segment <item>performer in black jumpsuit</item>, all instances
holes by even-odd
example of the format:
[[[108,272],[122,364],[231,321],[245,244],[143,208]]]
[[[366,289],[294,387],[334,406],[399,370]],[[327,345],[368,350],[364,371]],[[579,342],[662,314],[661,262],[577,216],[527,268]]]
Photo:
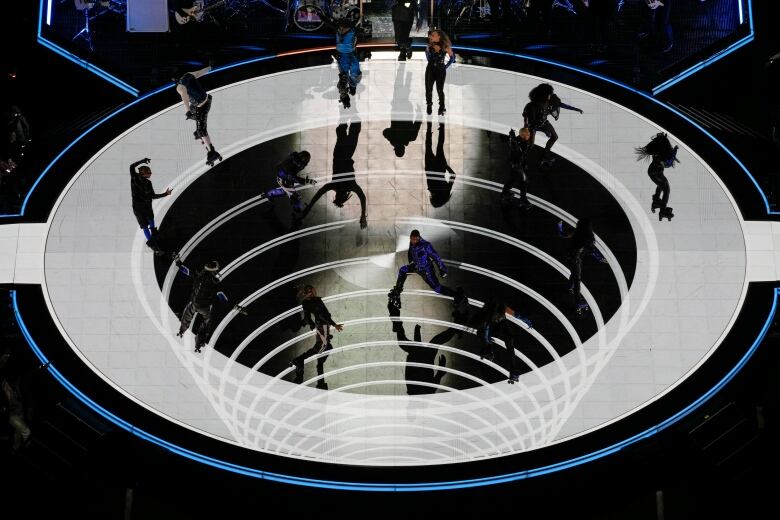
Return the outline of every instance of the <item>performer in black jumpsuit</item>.
[[[511,191],[512,187],[516,184],[519,186],[521,194],[519,205],[524,209],[530,209],[532,205],[527,198],[527,156],[531,146],[530,137],[530,132],[528,128],[521,128],[517,136],[512,128],[509,135],[510,165],[510,171],[502,191],[502,204],[511,204],[514,200]]]
[[[222,156],[215,150],[207,130],[207,120],[211,107],[212,97],[199,82],[198,78],[210,71],[212,67],[210,65],[200,70],[181,74],[175,71],[173,79],[176,84],[176,90],[179,94],[185,106],[187,119],[193,119],[197,122],[194,137],[202,142],[207,151],[206,164],[213,167],[214,162],[222,160]]]
[[[449,37],[441,30],[437,29],[430,31],[428,45],[425,52],[427,63],[425,74],[425,87],[427,111],[428,116],[432,114],[432,93],[434,82],[436,85],[439,101],[439,107],[438,114],[443,116],[446,110],[445,104],[444,83],[446,76],[446,69],[454,63],[455,57]],[[446,63],[445,59],[449,57]]]
[[[537,130],[543,132],[548,138],[545,148],[540,160],[540,166],[546,167],[554,163],[554,158],[549,157],[550,151],[558,137],[553,126],[548,120],[548,116],[552,116],[556,121],[559,117],[561,108],[578,112],[583,115],[582,110],[573,106],[565,104],[554,92],[552,85],[544,83],[534,87],[529,94],[530,101],[525,107],[523,112],[524,126],[531,131],[530,141],[533,146]]]
[[[224,292],[219,291],[220,279],[218,273],[220,267],[218,261],[212,261],[205,264],[203,269],[194,274],[190,298],[181,315],[180,327],[177,336],[182,337],[189,328],[194,317],[200,314],[200,320],[195,329],[196,339],[195,352],[200,353],[202,348],[207,344],[211,333],[210,329],[213,306],[215,299],[225,304],[228,300]],[[180,273],[188,277],[192,275],[191,270],[182,263],[177,261]],[[243,307],[236,305],[238,311],[244,313]]]
[[[342,331],[343,326],[334,322],[329,311],[323,303],[321,298],[317,296],[316,290],[312,285],[307,285],[302,288],[303,299],[302,304],[303,315],[302,322],[308,324],[311,330],[316,330],[316,339],[313,347],[292,359],[290,366],[295,366],[295,383],[299,384],[303,382],[303,366],[305,358],[333,349],[331,343],[330,326],[334,327],[338,332]],[[324,366],[327,356],[323,356],[317,359],[317,374],[321,376],[324,372]],[[323,379],[318,379],[317,388],[327,389],[327,385]]]
[[[132,163],[130,167],[131,184],[132,208],[137,221],[147,240],[146,245],[158,255],[164,254],[159,245],[152,206],[152,200],[168,196],[172,193],[171,187],[161,193],[155,193],[150,178],[153,172],[148,165],[150,161],[149,157]]]
[[[557,227],[559,235],[563,238],[571,239],[568,255],[571,274],[569,280],[569,291],[573,294],[577,313],[581,314],[589,308],[581,293],[582,265],[583,259],[586,254],[590,254],[595,259],[603,263],[607,263],[606,258],[595,248],[595,237],[590,219],[584,218],[577,222],[576,228],[572,228],[559,221]]]
[[[519,329],[505,319],[507,315],[513,316],[523,322],[531,329],[532,325],[531,320],[521,315],[510,307],[502,303],[491,301],[485,303],[483,309],[474,315],[473,324],[483,345],[480,356],[491,361],[495,360],[495,344],[492,340],[497,337],[504,341],[506,348],[505,366],[510,375],[508,382],[512,384],[518,380],[519,372],[514,350],[519,345]]]
[[[646,146],[636,148],[637,160],[652,159],[648,169],[649,178],[656,184],[656,189],[652,199],[651,210],[654,214],[656,209],[660,209],[659,214],[659,221],[666,217],[670,222],[674,215],[672,207],[667,207],[670,195],[670,185],[664,173],[665,168],[671,168],[678,161],[677,156],[678,146],[672,146],[666,133],[658,133]]]

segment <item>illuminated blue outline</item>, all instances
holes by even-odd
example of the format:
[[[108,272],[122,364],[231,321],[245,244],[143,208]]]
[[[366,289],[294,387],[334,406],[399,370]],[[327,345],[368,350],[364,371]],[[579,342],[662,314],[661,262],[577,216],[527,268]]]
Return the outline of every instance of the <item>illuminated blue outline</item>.
[[[51,50],[77,65],[82,67],[135,97],[139,97],[139,90],[135,88],[105,71],[70,52],[42,36],[43,9],[45,0],[41,0],[39,10],[38,30],[37,35],[37,42],[43,46]],[[49,0],[49,15],[47,18],[47,24],[49,24],[50,16],[51,0]]]
[[[448,490],[478,487],[516,481],[557,472],[607,456],[664,430],[682,419],[703,404],[730,382],[749,360],[765,337],[775,315],[780,288],[775,288],[773,304],[766,321],[755,341],[735,366],[713,387],[692,403],[659,424],[616,444],[576,458],[538,468],[502,475],[457,481],[408,484],[346,482],[312,479],[268,472],[226,462],[185,449],[136,427],[105,409],[83,393],[66,379],[46,357],[31,337],[18,308],[16,290],[11,291],[15,316],[24,337],[35,354],[52,376],[77,398],[104,418],[125,430],[145,440],[153,443],[181,456],[213,467],[256,478],[283,483],[320,488],[357,491],[406,492]]]
[[[52,2],[52,1],[53,0],[47,0],[47,12],[46,21],[47,25],[51,25]]]
[[[653,95],[657,95],[667,89],[730,54],[754,40],[755,38],[752,9],[752,0],[746,0],[748,6],[749,28],[749,34],[720,51],[703,60],[669,79],[652,88]],[[737,0],[739,8],[740,27],[744,24],[742,0]]]

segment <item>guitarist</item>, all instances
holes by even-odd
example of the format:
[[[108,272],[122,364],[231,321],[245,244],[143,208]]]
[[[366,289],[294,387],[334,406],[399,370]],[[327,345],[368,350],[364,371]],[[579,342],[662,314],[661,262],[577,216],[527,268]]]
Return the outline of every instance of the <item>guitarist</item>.
[[[170,8],[174,13],[176,20],[179,25],[186,25],[194,21],[199,22],[203,21],[205,14],[209,11],[225,4],[224,0],[218,1],[208,5],[205,4],[205,0],[169,0],[169,4]],[[213,17],[208,19],[213,21]]]
[[[199,8],[202,8],[204,2],[196,0],[169,0],[169,5],[171,9],[183,19],[185,19],[187,24],[188,22],[196,20],[195,14],[196,14]]]

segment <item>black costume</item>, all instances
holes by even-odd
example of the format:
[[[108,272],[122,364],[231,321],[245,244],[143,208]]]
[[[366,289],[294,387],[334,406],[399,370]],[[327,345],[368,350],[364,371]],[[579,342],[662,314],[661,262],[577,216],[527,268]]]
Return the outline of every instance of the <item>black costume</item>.
[[[448,164],[444,151],[445,128],[443,123],[439,123],[436,153],[434,154],[432,146],[432,122],[427,122],[425,158],[426,181],[430,196],[430,202],[433,207],[441,207],[449,201],[454,183],[455,177],[455,173]],[[447,171],[450,175],[450,180],[446,182],[445,177]]]
[[[303,299],[302,306],[303,315],[302,321],[309,325],[311,330],[316,330],[316,338],[314,346],[303,353],[293,358],[291,362],[291,366],[295,366],[295,382],[299,384],[303,382],[303,362],[305,358],[327,351],[332,349],[330,330],[331,326],[336,326],[336,323],[332,320],[331,315],[320,297],[312,297]],[[322,356],[317,361],[317,375],[324,375],[324,364],[328,356]],[[320,379],[316,385],[321,388],[326,387],[324,380]]]
[[[527,158],[531,145],[530,139],[524,140],[518,137],[512,128],[509,134],[509,149],[510,171],[502,191],[502,203],[508,204],[512,202],[513,198],[511,192],[512,187],[517,184],[520,189],[520,205],[525,209],[529,209],[531,205],[527,198]]]
[[[651,162],[648,168],[648,175],[656,186],[655,192],[652,198],[651,210],[654,214],[656,209],[660,209],[659,214],[659,221],[666,217],[669,221],[674,216],[672,208],[668,207],[668,203],[670,195],[670,184],[664,173],[665,168],[674,167],[675,163],[680,161],[676,158],[678,146],[672,146],[665,133],[658,133],[646,146],[635,149],[639,160],[651,158]]]
[[[581,293],[582,265],[585,255],[588,254],[598,261],[606,263],[606,260],[598,250],[595,245],[595,237],[589,223],[583,218],[576,229],[566,229],[562,220],[558,224],[558,231],[561,237],[572,239],[567,256],[571,273],[569,280],[569,290],[574,296],[577,312],[581,313],[589,308],[584,299]]]
[[[334,203],[341,208],[354,192],[359,198],[361,206],[360,224],[363,229],[367,226],[366,203],[366,197],[362,189],[356,182],[353,156],[357,146],[362,124],[358,121],[349,124],[349,132],[346,123],[338,125],[336,129],[337,138],[333,153],[333,171],[334,179],[319,189],[304,210],[303,217],[307,216],[316,202],[329,191],[335,191]]]
[[[165,197],[167,193],[155,193],[151,181],[140,174],[137,169],[140,165],[150,163],[149,159],[143,159],[130,164],[132,208],[137,221],[147,240],[147,245],[157,253],[163,254],[160,248],[158,240],[158,231],[155,225],[152,204],[152,200]]]
[[[190,298],[182,313],[179,332],[180,338],[188,330],[193,319],[196,315],[200,315],[200,321],[196,326],[196,338],[195,352],[200,352],[202,347],[208,342],[211,333],[210,326],[213,304],[216,299],[222,302],[227,302],[227,298],[223,292],[218,290],[220,281],[217,271],[218,266],[211,268],[208,263],[205,268],[194,275]],[[179,263],[179,272],[187,276],[191,275],[190,269]]]
[[[425,74],[425,89],[427,112],[430,115],[432,111],[432,93],[434,82],[436,85],[439,102],[439,115],[443,115],[446,110],[445,105],[444,84],[446,77],[446,70],[455,60],[454,53],[445,64],[445,60],[448,56],[447,51],[441,45],[439,41],[440,48],[438,52],[434,51],[433,47],[429,44],[425,52],[427,63]]]
[[[178,83],[185,88],[190,102],[189,109],[185,116],[189,119],[194,119],[196,123],[196,129],[193,135],[197,139],[202,139],[208,137],[207,123],[212,101],[212,97],[205,89],[194,75],[188,72],[178,79]],[[223,160],[221,156],[211,144],[207,153],[207,157],[206,161],[209,166],[213,166],[214,162]]]
[[[541,160],[541,164],[551,164],[553,159],[547,157],[558,136],[553,126],[547,119],[551,115],[556,121],[560,115],[560,108],[584,113],[579,108],[563,103],[559,97],[553,93],[553,87],[548,84],[542,84],[533,88],[529,94],[530,102],[524,107],[523,114],[525,125],[531,132],[530,144],[534,144],[536,131],[544,133],[548,138]]]
[[[510,376],[509,383],[518,381],[519,369],[514,350],[519,344],[519,328],[506,319],[506,313],[509,308],[502,303],[487,302],[481,311],[474,315],[473,324],[482,343],[481,357],[493,361],[495,357],[495,347],[494,338],[499,338],[504,341],[506,348],[504,364]],[[527,324],[529,328],[533,325],[530,320],[513,311],[513,316]]]
[[[400,53],[399,60],[404,61],[412,56],[410,32],[418,11],[417,0],[396,0],[392,7],[391,12],[394,29],[395,40]]]

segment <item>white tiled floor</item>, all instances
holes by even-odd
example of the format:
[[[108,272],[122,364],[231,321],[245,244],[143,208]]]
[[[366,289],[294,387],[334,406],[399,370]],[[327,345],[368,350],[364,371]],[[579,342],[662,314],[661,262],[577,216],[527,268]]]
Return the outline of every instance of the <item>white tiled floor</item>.
[[[637,273],[621,308],[595,337],[562,359],[522,376],[520,385],[499,384],[414,398],[319,391],[272,378],[215,354],[194,356],[190,342],[173,337],[176,321],[156,285],[151,262],[129,208],[128,164],[142,157],[151,157],[156,188],[173,187],[176,196],[204,171],[202,148],[191,140],[192,130],[180,107],[171,107],[126,132],[78,173],[46,226],[0,226],[0,274],[8,281],[44,281],[55,320],[80,356],[110,383],[162,415],[222,440],[290,456],[353,464],[419,464],[453,462],[532,449],[578,435],[624,415],[653,400],[694,370],[717,346],[738,311],[748,279],[776,279],[780,230],[776,225],[743,222],[727,192],[709,169],[679,141],[681,163],[670,173],[675,221],[659,223],[646,211],[653,187],[632,151],[661,129],[635,114],[591,94],[556,84],[556,91],[567,102],[585,109],[583,117],[565,113],[555,125],[560,137],[555,151],[584,169],[611,190],[626,212],[639,242]],[[420,118],[424,64],[419,59],[402,65],[384,58],[363,63],[364,77],[353,109],[345,114],[336,104],[334,67],[320,67],[272,75],[215,90],[209,130],[225,159],[259,142],[298,131],[314,146],[319,140],[329,156],[329,139],[316,129],[357,113],[363,122]],[[431,217],[423,179],[381,177],[380,172],[421,168],[422,155],[411,146],[405,163],[390,160],[369,131],[356,154],[357,175],[377,173],[366,185],[371,222],[366,239],[373,254],[395,250],[395,218]],[[449,121],[504,133],[519,124],[528,89],[540,82],[538,78],[460,64],[449,71],[446,88]],[[420,193],[412,207],[386,201],[388,183]],[[334,301],[332,311],[346,320],[360,318],[353,307]],[[155,210],[160,223],[175,197],[158,200]],[[357,217],[354,208],[335,214],[333,220]],[[45,236],[45,276],[41,276],[41,239]],[[453,162],[469,160],[469,143],[464,143],[462,157],[452,157]],[[343,260],[342,247],[334,247],[332,260]],[[329,163],[313,164],[310,168],[328,173]],[[395,75],[409,74],[405,88]]]

